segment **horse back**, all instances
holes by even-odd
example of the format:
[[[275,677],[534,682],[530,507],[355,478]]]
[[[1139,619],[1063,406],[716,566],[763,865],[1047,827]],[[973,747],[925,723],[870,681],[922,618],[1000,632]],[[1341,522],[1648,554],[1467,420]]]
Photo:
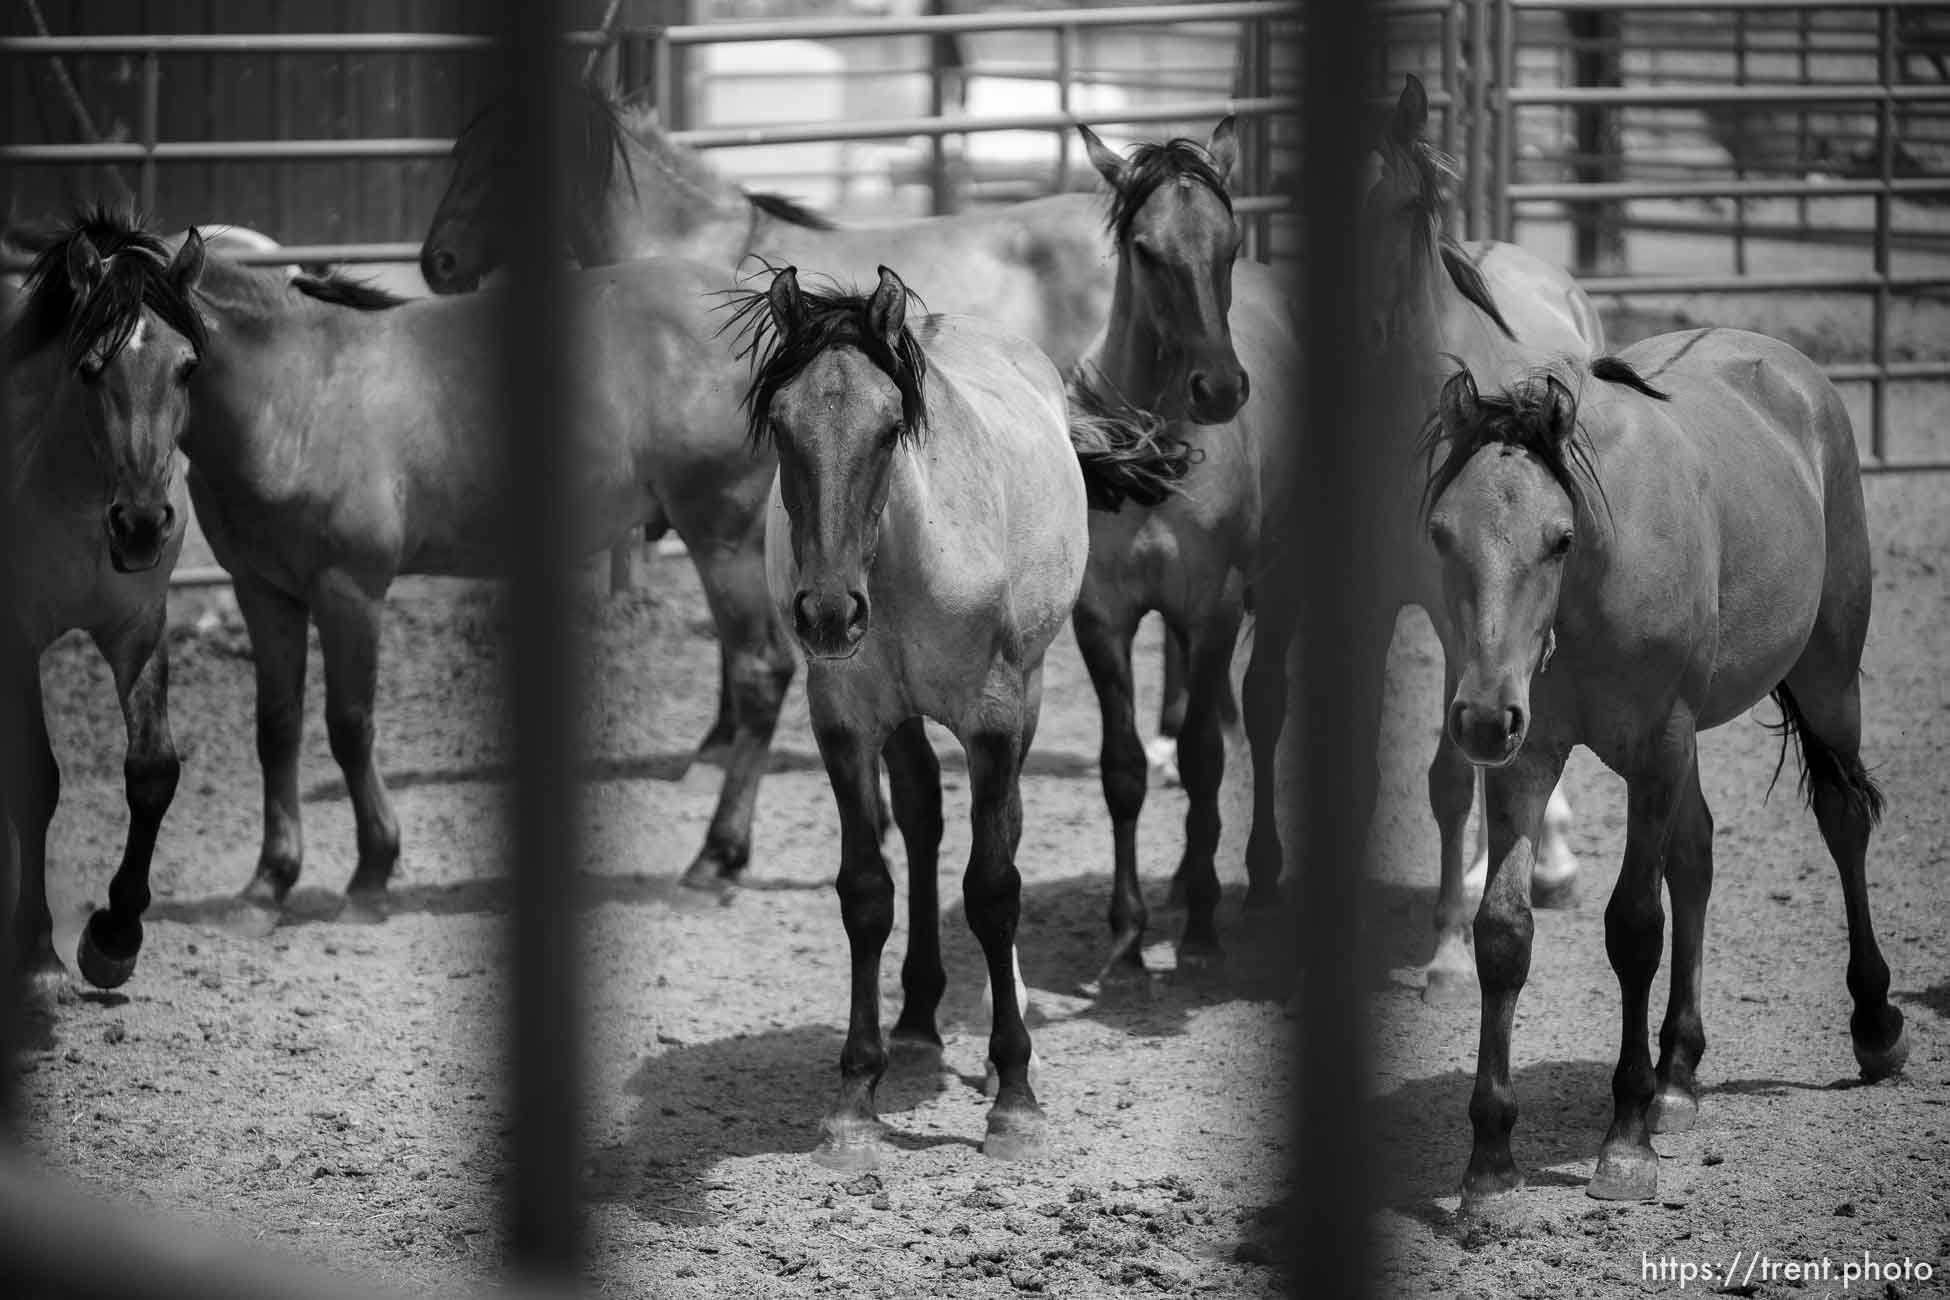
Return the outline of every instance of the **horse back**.
[[[1602,320],[1589,297],[1565,269],[1513,244],[1497,241],[1474,241],[1464,246],[1491,289],[1495,303],[1518,340],[1529,348],[1584,357],[1600,355],[1606,346]]]

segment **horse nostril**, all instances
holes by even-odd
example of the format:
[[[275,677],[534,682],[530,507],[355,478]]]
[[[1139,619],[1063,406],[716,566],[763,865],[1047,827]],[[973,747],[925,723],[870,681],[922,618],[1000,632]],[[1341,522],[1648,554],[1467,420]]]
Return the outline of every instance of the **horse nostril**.
[[[795,629],[801,636],[809,635],[812,625],[812,620],[809,607],[809,593],[801,591],[795,597],[792,605]]]
[[[1523,709],[1513,706],[1506,708],[1505,723],[1507,738],[1514,739],[1521,735],[1524,729],[1525,719]]]
[[[1211,394],[1210,383],[1205,373],[1201,371],[1194,371],[1189,378],[1189,386],[1190,394],[1195,404],[1203,405],[1209,401]]]
[[[1238,374],[1239,397],[1243,404],[1250,396],[1250,374],[1242,369]]]
[[[446,279],[452,275],[456,266],[456,257],[449,251],[441,248],[433,253],[430,260],[432,268],[439,278]]]
[[[1449,710],[1447,720],[1447,729],[1450,740],[1459,746],[1462,744],[1466,713],[1466,707],[1460,702],[1453,702]]]
[[[165,534],[172,530],[176,519],[176,512],[173,505],[165,504],[162,514],[161,527]]]
[[[108,508],[107,515],[110,531],[118,536],[126,536],[129,530],[128,518],[126,508],[118,504],[113,504]]]
[[[850,609],[848,629],[853,632],[864,632],[870,619],[870,608],[868,598],[864,592],[855,591],[849,593]]]

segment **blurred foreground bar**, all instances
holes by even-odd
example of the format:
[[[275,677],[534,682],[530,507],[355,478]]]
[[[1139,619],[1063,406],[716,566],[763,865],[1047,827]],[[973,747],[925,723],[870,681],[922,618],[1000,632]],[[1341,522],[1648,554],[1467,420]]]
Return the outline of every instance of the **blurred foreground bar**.
[[[500,404],[509,587],[506,701],[513,773],[509,796],[512,896],[509,935],[512,983],[510,1035],[505,1047],[513,1119],[507,1209],[512,1269],[521,1279],[569,1283],[583,1262],[580,1168],[581,1023],[575,918],[579,857],[575,782],[574,610],[567,470],[580,438],[567,422],[569,358],[576,342],[565,277],[556,269],[566,223],[565,201],[551,164],[564,98],[552,90],[571,70],[559,48],[564,16],[560,0],[503,0],[503,85],[524,91],[496,204],[512,280],[503,298],[506,394]]]
[[[1303,237],[1296,296],[1305,379],[1298,429],[1301,446],[1289,567],[1272,598],[1297,600],[1296,670],[1286,734],[1295,742],[1297,810],[1285,842],[1297,911],[1295,955],[1302,969],[1295,1051],[1295,1138],[1288,1267],[1290,1294],[1360,1300],[1376,1293],[1372,1233],[1377,1153],[1368,1114],[1371,1078],[1358,912],[1365,844],[1375,792],[1380,689],[1386,654],[1372,653],[1377,628],[1393,626],[1375,567],[1386,552],[1368,537],[1376,493],[1365,428],[1356,318],[1358,256],[1355,217],[1362,160],[1368,148],[1362,79],[1374,30],[1362,0],[1304,0],[1301,30],[1300,168],[1292,178]]]

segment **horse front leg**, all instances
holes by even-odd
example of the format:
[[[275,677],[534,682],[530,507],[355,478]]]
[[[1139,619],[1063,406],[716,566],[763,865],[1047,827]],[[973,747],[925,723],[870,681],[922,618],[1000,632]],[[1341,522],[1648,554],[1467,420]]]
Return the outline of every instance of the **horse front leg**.
[[[1478,1208],[1522,1187],[1523,1179],[1509,1147],[1518,1109],[1509,1076],[1511,1040],[1516,1005],[1529,971],[1534,925],[1529,904],[1529,881],[1548,793],[1562,765],[1562,755],[1544,751],[1535,738],[1510,766],[1488,774],[1485,812],[1490,824],[1491,858],[1484,894],[1474,925],[1475,958],[1482,999],[1477,1075],[1469,1106],[1474,1140],[1462,1187],[1465,1208]]]
[[[881,956],[893,924],[894,886],[882,852],[875,807],[878,779],[877,757],[884,741],[862,720],[847,717],[842,704],[827,697],[816,679],[809,683],[815,736],[835,799],[841,825],[841,859],[835,883],[849,945],[851,965],[849,1023],[840,1061],[841,1086],[821,1125],[821,1140],[812,1158],[825,1167],[842,1170],[868,1170],[878,1164],[880,1129],[874,1098],[888,1060],[880,1029],[879,976]]]
[[[1231,663],[1242,614],[1237,601],[1225,601],[1185,628],[1191,647],[1191,685],[1185,725],[1179,736],[1179,769],[1188,798],[1184,853],[1176,875],[1185,883],[1186,923],[1177,951],[1182,970],[1214,966],[1224,960],[1216,928],[1216,908],[1222,893],[1214,862],[1223,824],[1218,804],[1225,768],[1225,743],[1221,700],[1228,694]]]
[[[1162,635],[1162,686],[1158,735],[1146,745],[1147,759],[1151,768],[1159,773],[1167,785],[1177,785],[1180,779],[1176,751],[1189,701],[1187,662],[1188,651],[1185,639],[1167,624]]]
[[[1676,825],[1687,825],[1694,835],[1706,812],[1698,784],[1695,736],[1690,718],[1675,717],[1657,739],[1655,748],[1628,775],[1628,826],[1624,861],[1605,914],[1607,952],[1621,988],[1622,1018],[1620,1051],[1613,1077],[1614,1113],[1587,1194],[1605,1200],[1649,1200],[1656,1194],[1658,1158],[1650,1143],[1652,1105],[1657,1082],[1649,1046],[1649,997],[1663,951],[1665,918],[1660,896],[1670,838]],[[1682,974],[1674,968],[1682,986],[1698,969]],[[1682,869],[1682,899],[1688,874]]]
[[[1100,765],[1102,786],[1113,829],[1114,875],[1109,919],[1112,935],[1110,951],[1096,983],[1144,982],[1142,947],[1148,916],[1137,869],[1136,830],[1145,799],[1148,777],[1146,758],[1137,730],[1132,682],[1131,648],[1136,622],[1136,611],[1098,606],[1087,578],[1084,596],[1072,612],[1073,631],[1099,700],[1102,730]]]
[[[60,774],[47,731],[38,655],[19,649],[6,655],[6,688],[11,694],[13,707],[6,795],[15,882],[13,929],[16,970],[45,993],[65,982],[66,973],[53,949],[51,913],[46,892],[46,837],[60,794]]]
[[[1427,773],[1428,800],[1439,834],[1439,885],[1434,917],[1435,947],[1425,975],[1424,1000],[1431,1003],[1451,1002],[1466,996],[1474,986],[1475,970],[1469,948],[1470,900],[1464,867],[1464,851],[1467,823],[1479,783],[1476,769],[1445,733],[1439,737]],[[1454,699],[1457,686],[1454,673],[1447,673],[1443,699]]]
[[[965,914],[984,953],[993,1008],[988,1060],[996,1081],[995,1099],[989,1112],[982,1151],[991,1158],[1012,1160],[1038,1157],[1045,1151],[1047,1123],[1029,1078],[1033,1047],[1018,994],[1016,950],[1020,912],[1021,877],[1015,861],[1023,826],[1020,777],[1024,746],[1021,698],[1007,700],[992,686],[985,696],[980,717],[968,728],[963,743],[969,758],[973,838],[963,889]]]
[[[901,832],[907,853],[910,928],[907,951],[902,967],[903,1004],[891,1037],[938,1054],[943,1046],[935,1018],[947,984],[940,944],[938,881],[939,847],[943,831],[942,795],[939,763],[921,716],[900,723],[889,737],[883,753],[892,789],[892,815]]]
[[[736,545],[698,543],[692,553],[718,632],[733,727],[723,783],[703,845],[682,876],[683,886],[719,892],[740,878],[749,864],[756,802],[782,705],[798,662],[773,611],[765,580],[761,527],[754,537]]]
[[[1278,822],[1278,746],[1288,709],[1288,673],[1292,636],[1291,601],[1263,603],[1257,615],[1252,651],[1244,683],[1246,733],[1250,747],[1254,781],[1252,821],[1245,857],[1249,881],[1246,906],[1249,910],[1269,909],[1279,902],[1279,885],[1285,862]]]
[[[151,900],[150,871],[160,826],[177,790],[181,766],[170,728],[167,706],[168,663],[162,640],[166,623],[165,607],[160,601],[134,625],[113,638],[96,637],[97,643],[112,669],[124,718],[127,741],[124,768],[130,822],[123,857],[109,887],[109,907],[93,911],[77,946],[77,966],[83,976],[97,988],[112,989],[126,982],[133,973],[143,940],[142,916]]]
[[[377,684],[383,592],[370,592],[351,576],[334,570],[320,581],[313,601],[324,659],[326,724],[331,751],[343,774],[353,807],[358,860],[347,889],[340,919],[370,924],[385,919],[387,890],[400,854],[400,830],[374,756],[376,725],[374,710]]]
[[[263,833],[259,859],[253,875],[238,896],[245,907],[233,920],[247,933],[262,935],[276,925],[276,912],[298,880],[302,870],[303,838],[298,786],[298,768],[302,739],[309,611],[303,603],[246,572],[233,574],[233,589],[251,641],[256,690],[256,748],[261,770],[263,805]]]

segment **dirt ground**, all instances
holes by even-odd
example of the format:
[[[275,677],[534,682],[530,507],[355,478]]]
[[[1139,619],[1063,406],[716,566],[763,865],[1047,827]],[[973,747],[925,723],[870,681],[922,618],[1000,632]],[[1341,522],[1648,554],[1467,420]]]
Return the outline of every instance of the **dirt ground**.
[[[1002,1166],[979,1155],[986,1029],[979,956],[947,876],[945,1061],[898,1060],[880,1095],[893,1140],[877,1175],[835,1176],[806,1158],[835,1077],[846,1003],[846,945],[832,891],[837,824],[796,687],[760,806],[751,883],[724,906],[683,895],[674,882],[702,837],[718,774],[685,762],[708,723],[718,680],[702,602],[688,564],[662,559],[640,594],[587,600],[587,836],[580,861],[561,865],[586,896],[588,1198],[594,1291],[619,1295],[1261,1295],[1279,1291],[1268,1251],[1283,1222],[1285,993],[1252,958],[1242,911],[1246,765],[1236,739],[1229,760],[1221,922],[1236,959],[1216,981],[1173,978],[1164,885],[1182,843],[1183,793],[1154,783],[1140,844],[1154,916],[1151,996],[1083,997],[1104,944],[1110,838],[1098,783],[1095,698],[1068,636],[1052,655],[1043,723],[1025,784],[1023,965],[1053,1142],[1045,1162]],[[1437,651],[1420,614],[1404,615],[1391,667],[1387,762],[1364,925],[1387,973],[1369,997],[1378,1032],[1385,1290],[1406,1295],[1529,1296],[1681,1293],[1658,1261],[1772,1260],[1733,1295],[1844,1295],[1840,1283],[1784,1281],[1784,1261],[1912,1262],[1895,1289],[1853,1281],[1846,1295],[1950,1295],[1913,1266],[1950,1270],[1950,935],[1950,695],[1940,668],[1950,641],[1950,517],[1941,476],[1870,481],[1878,581],[1867,667],[1865,752],[1890,800],[1871,858],[1873,906],[1914,1050],[1905,1076],[1872,1088],[1853,1087],[1839,886],[1790,780],[1764,799],[1778,749],[1753,715],[1705,738],[1701,762],[1720,864],[1708,941],[1703,1112],[1696,1132],[1661,1139],[1661,1204],[1605,1206],[1582,1194],[1608,1116],[1618,997],[1602,946],[1602,909],[1624,842],[1623,784],[1582,753],[1567,774],[1585,880],[1579,908],[1537,915],[1536,955],[1515,1038],[1519,1157],[1531,1179],[1513,1211],[1488,1221],[1457,1218],[1477,1020],[1474,1006],[1424,1006],[1436,850],[1422,782],[1439,715]],[[491,1279],[501,1262],[499,1137],[507,1126],[496,1042],[504,993],[497,815],[506,770],[496,728],[495,590],[480,585],[411,581],[391,601],[380,698],[381,756],[407,840],[393,918],[370,928],[331,919],[352,863],[351,813],[317,718],[316,651],[304,783],[310,861],[286,923],[267,939],[232,938],[210,923],[255,863],[259,812],[247,639],[233,617],[186,598],[172,639],[174,722],[188,767],[156,855],[156,901],[137,977],[116,994],[67,992],[38,1027],[25,1062],[34,1144],[48,1165],[105,1194],[428,1293]],[[70,954],[85,905],[101,896],[122,835],[121,730],[105,671],[85,644],[63,641],[44,668],[65,785],[52,847],[58,947]],[[951,865],[967,851],[965,769],[944,737]],[[882,967],[887,1007],[897,1007],[903,916]],[[1155,718],[1156,644],[1141,647],[1141,708]]]

